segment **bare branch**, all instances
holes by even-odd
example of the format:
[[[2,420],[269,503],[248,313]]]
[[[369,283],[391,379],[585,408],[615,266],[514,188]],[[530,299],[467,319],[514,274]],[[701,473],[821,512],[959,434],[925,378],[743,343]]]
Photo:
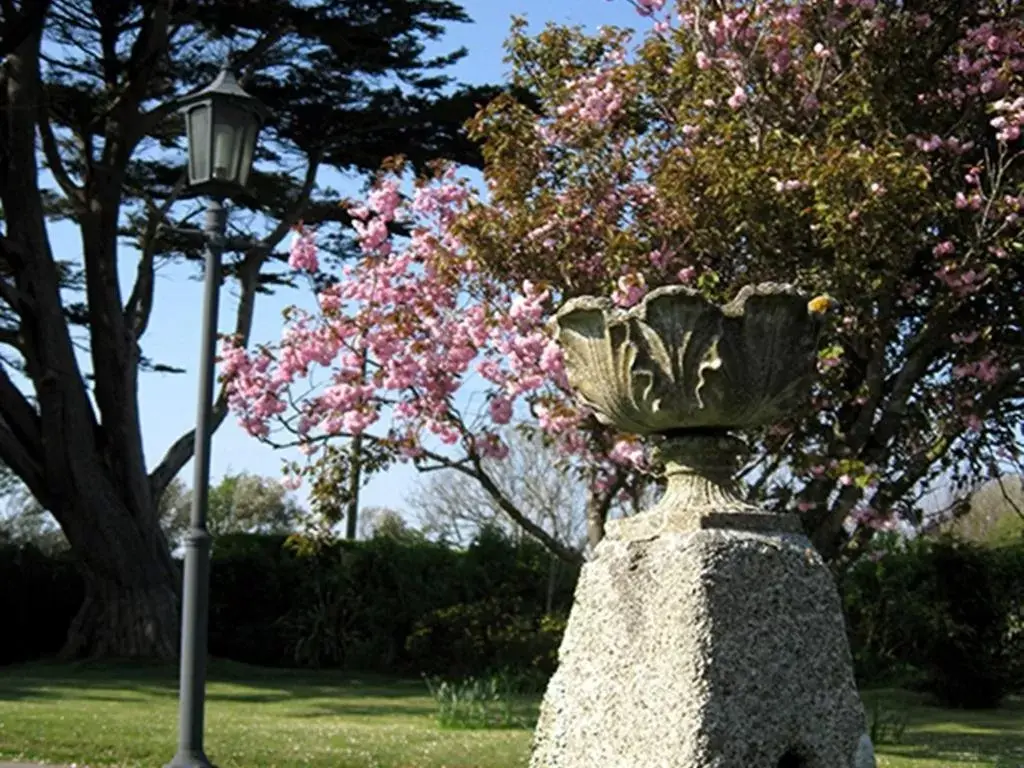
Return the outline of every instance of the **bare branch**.
[[[491,476],[486,472],[478,455],[473,452],[470,456],[471,466],[453,464],[452,468],[476,480],[498,505],[501,510],[526,532],[567,563],[577,565],[583,562],[582,554],[559,541],[525,515],[506,496]],[[444,459],[435,455],[430,455],[435,460]]]
[[[317,149],[309,154],[306,172],[301,189],[292,204],[288,208],[276,227],[261,241],[265,253],[271,252],[284,238],[298,222],[308,203],[316,182],[316,177],[322,161],[323,153]]]
[[[997,482],[1003,499],[1006,503],[1015,513],[1019,517],[1024,521],[1024,510],[1010,494],[1005,484],[1002,476],[997,476],[996,480]],[[1024,479],[1020,481],[1024,484]]]

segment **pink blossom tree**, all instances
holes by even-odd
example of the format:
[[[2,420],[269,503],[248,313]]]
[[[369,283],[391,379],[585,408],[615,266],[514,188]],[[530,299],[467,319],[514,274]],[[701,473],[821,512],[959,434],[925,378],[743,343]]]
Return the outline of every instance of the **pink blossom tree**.
[[[391,460],[413,461],[421,470],[452,469],[476,480],[506,514],[566,560],[578,560],[580,554],[530,519],[503,491],[484,460],[505,457],[508,447],[498,433],[513,420],[541,429],[566,457],[565,470],[586,473],[592,488],[591,519],[601,526],[617,494],[634,485],[643,456],[637,441],[608,435],[570,398],[560,351],[543,327],[552,305],[551,288],[528,281],[517,287],[504,285],[481,272],[458,235],[459,224],[480,201],[449,167],[402,196],[399,171],[380,177],[366,203],[349,209],[364,257],[318,291],[316,314],[292,310],[280,343],[249,353],[228,342],[222,360],[222,372],[230,387],[232,405],[249,433],[276,444],[296,444],[315,459],[304,467],[290,466],[290,484],[331,473],[331,488],[321,488],[321,502],[336,492],[338,452],[318,456],[320,444],[347,438],[359,446],[360,455],[347,454],[346,475],[372,461],[381,469]],[[293,268],[319,276],[314,232],[298,232],[290,255]],[[321,386],[303,388],[318,367],[328,372]],[[407,237],[392,234],[399,225]]]
[[[505,95],[485,107],[469,126],[484,151],[486,191],[478,194],[448,168],[404,191],[401,172],[382,175],[366,204],[352,211],[365,256],[319,293],[320,314],[294,313],[278,346],[224,354],[236,410],[251,433],[269,440],[281,429],[312,451],[319,442],[358,435],[385,457],[456,469],[493,491],[480,459],[502,455],[497,427],[511,422],[542,431],[566,456],[566,469],[586,473],[592,487],[591,542],[596,542],[613,499],[649,471],[641,446],[628,436],[609,434],[568,393],[560,355],[544,326],[556,304],[576,294],[607,294],[626,307],[660,284],[684,282],[714,300],[728,299],[742,284],[777,279],[831,294],[842,310],[822,353],[812,412],[748,437],[755,455],[746,472],[752,494],[779,509],[798,509],[817,547],[828,557],[860,551],[873,533],[901,515],[914,520],[919,493],[941,475],[968,478],[992,463],[1018,458],[1024,393],[1021,127],[1024,123],[1024,9],[1002,0],[937,3],[864,0],[677,0],[634,0],[644,31],[548,27],[532,38],[517,20],[509,44],[514,86],[537,95],[539,108]],[[315,233],[304,231],[296,239],[292,266],[316,273]],[[298,388],[315,367],[329,372],[324,385],[310,392]],[[528,526],[520,510],[502,504],[509,516]],[[314,476],[324,468],[315,461],[302,471]]]

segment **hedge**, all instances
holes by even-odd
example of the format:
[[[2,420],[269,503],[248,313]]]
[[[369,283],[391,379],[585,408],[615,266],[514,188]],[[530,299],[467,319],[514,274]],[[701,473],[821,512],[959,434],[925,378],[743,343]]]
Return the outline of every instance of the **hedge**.
[[[265,666],[329,667],[408,674],[476,675],[499,669],[551,674],[578,573],[530,540],[515,542],[499,532],[487,530],[465,551],[420,540],[380,537],[367,541],[338,543],[304,552],[281,536],[231,535],[216,540],[211,571],[210,655]],[[865,686],[894,684],[929,689],[947,704],[975,707],[995,706],[1007,693],[1024,690],[1024,544],[989,549],[948,537],[907,542],[882,537],[879,547],[838,574],[858,682]],[[70,559],[49,559],[30,547],[1,546],[0,551],[0,612],[8,629],[0,638],[0,665],[54,655],[82,598],[82,585]]]

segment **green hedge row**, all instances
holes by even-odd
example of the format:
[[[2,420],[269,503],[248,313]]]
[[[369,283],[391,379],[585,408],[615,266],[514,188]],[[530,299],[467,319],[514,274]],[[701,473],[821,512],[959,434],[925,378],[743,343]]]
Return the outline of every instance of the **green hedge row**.
[[[422,541],[382,537],[363,542],[342,542],[311,552],[299,552],[283,537],[233,535],[217,540],[212,563],[210,645],[211,655],[266,666],[321,666],[418,674],[471,675],[503,668],[547,674],[551,672],[578,574],[531,541],[515,542],[496,532],[486,531],[465,552]],[[991,706],[1008,692],[1024,690],[1024,545],[990,549],[947,538],[904,543],[888,540],[838,576],[858,678],[862,685],[893,684],[930,689],[950,705]],[[71,562],[47,559],[33,549],[0,548],[0,613],[8,630],[0,634],[0,665],[51,655],[59,648],[83,593]]]
[[[304,553],[282,536],[230,535],[216,540],[211,567],[210,654],[217,657],[266,666],[344,667],[356,670],[459,675],[506,667],[551,670],[561,633],[559,618],[568,614],[577,573],[531,540],[515,542],[499,532],[487,530],[462,552],[428,542],[379,537],[368,541],[341,542]],[[60,648],[66,631],[82,599],[82,583],[69,560],[49,560],[31,548],[0,547],[0,613],[8,630],[0,634],[0,665],[49,656]]]

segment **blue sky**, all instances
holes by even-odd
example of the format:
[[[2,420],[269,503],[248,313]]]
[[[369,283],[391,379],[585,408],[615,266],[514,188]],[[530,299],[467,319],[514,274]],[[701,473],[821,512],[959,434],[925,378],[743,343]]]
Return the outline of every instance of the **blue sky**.
[[[160,362],[187,369],[186,375],[143,374],[140,384],[141,411],[146,457],[153,467],[170,444],[194,423],[196,404],[196,363],[200,331],[201,284],[189,268],[160,271],[152,323],[143,344],[147,354]],[[452,71],[455,77],[467,83],[490,83],[502,81],[505,71],[502,46],[513,14],[525,14],[535,29],[549,21],[584,24],[589,27],[610,24],[635,26],[643,23],[627,0],[463,0],[463,5],[476,23],[454,26],[441,45],[441,49],[468,47],[469,55]],[[214,436],[211,468],[214,481],[228,471],[244,471],[277,476],[283,459],[299,458],[297,454],[277,452],[246,435],[230,417]],[[401,509],[415,486],[418,474],[411,467],[401,466],[369,482],[361,501],[364,506],[381,505]],[[280,338],[282,309],[307,298],[295,290],[258,298],[252,337],[254,344]],[[80,252],[77,230],[60,224],[52,230],[55,253]],[[231,330],[237,301],[229,286],[222,295],[220,329]],[[135,268],[132,252],[123,251],[120,272],[128,291]],[[191,463],[182,472],[181,478],[191,485]],[[357,192],[359,179],[345,185],[345,192]],[[338,179],[331,178],[332,186],[338,187]]]

